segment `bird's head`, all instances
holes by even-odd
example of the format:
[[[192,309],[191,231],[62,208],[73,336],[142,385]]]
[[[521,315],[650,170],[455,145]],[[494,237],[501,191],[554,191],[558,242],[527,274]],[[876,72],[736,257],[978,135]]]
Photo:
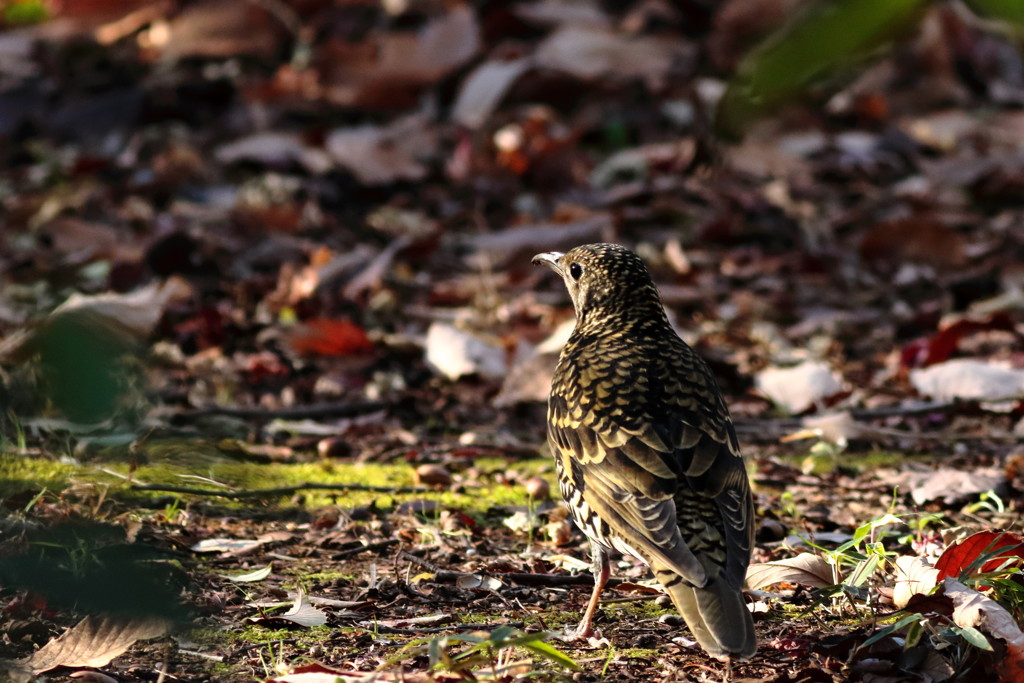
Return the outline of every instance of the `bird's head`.
[[[651,308],[662,314],[660,298],[644,263],[635,253],[619,245],[607,243],[597,243],[578,246],[565,253],[549,252],[535,255],[531,262],[548,266],[562,277],[575,307],[578,319],[626,314]]]

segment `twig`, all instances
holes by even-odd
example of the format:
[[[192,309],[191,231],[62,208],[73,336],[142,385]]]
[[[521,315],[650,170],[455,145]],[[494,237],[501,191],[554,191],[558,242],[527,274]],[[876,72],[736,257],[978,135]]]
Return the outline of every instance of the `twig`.
[[[312,419],[328,417],[351,417],[386,408],[389,404],[382,401],[362,401],[360,402],[332,402],[273,409],[219,406],[213,405],[179,413],[173,416],[174,420],[185,421],[195,420],[213,415],[223,415],[245,419],[271,420],[276,419]]]
[[[550,574],[509,572],[487,575],[496,579],[521,585],[537,587],[593,586],[593,577],[590,573],[572,575],[568,574]],[[402,550],[399,554],[399,558],[404,559],[427,569],[434,573],[434,581],[441,583],[455,583],[462,578],[484,576],[480,573],[468,572],[457,572],[442,569],[429,561]],[[607,585],[613,587],[622,583],[624,579],[609,578]]]
[[[539,587],[588,586],[593,586],[593,578],[590,573],[570,574],[546,574],[509,572],[489,575],[496,579],[526,586]],[[483,576],[479,573],[443,571],[435,572],[435,581],[442,583],[453,583],[464,577],[470,577]],[[624,579],[608,578],[607,587],[613,587],[622,583]]]
[[[259,489],[236,490],[230,491],[183,487],[155,484],[137,484],[131,486],[131,490],[188,494],[232,499],[249,498],[274,497],[289,495],[305,490],[346,491],[363,491],[395,494],[402,493],[425,493],[431,490],[424,487],[401,487],[375,486],[356,484],[330,484],[307,482],[299,485]]]
[[[347,549],[341,550],[331,555],[329,559],[333,561],[349,557],[363,552],[380,550],[399,543],[400,541],[396,539],[390,539],[378,542]]]
[[[453,624],[445,626],[417,628],[403,628],[386,626],[378,624],[371,626],[361,624],[360,627],[369,631],[376,631],[381,633],[402,634],[412,634],[410,635],[441,633],[448,631],[466,631],[487,630],[488,625],[479,623],[469,623],[465,624]],[[524,622],[510,622],[502,625],[506,625],[515,628],[523,628]]]
[[[426,568],[433,572],[438,573],[444,571],[441,568],[425,559],[412,554],[404,550],[399,552],[398,557],[419,566]]]
[[[881,419],[891,417],[908,416],[937,413],[950,413],[967,409],[971,410],[979,408],[979,402],[972,400],[955,400],[951,401],[944,401],[904,404],[874,409],[851,410],[850,415],[857,420],[866,420]]]

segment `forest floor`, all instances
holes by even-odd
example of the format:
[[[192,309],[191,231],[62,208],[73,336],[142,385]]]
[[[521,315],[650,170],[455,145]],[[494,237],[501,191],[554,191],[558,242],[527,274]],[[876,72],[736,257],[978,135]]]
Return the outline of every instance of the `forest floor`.
[[[492,3],[132,2],[7,3],[0,18],[0,514],[0,679],[124,681],[723,681],[1024,681],[1023,509],[1024,494],[1024,60],[1013,38],[948,3],[931,5],[871,62],[853,61],[770,117],[741,117],[748,48],[772,32],[822,56],[829,32],[781,29],[797,3],[782,0]],[[591,592],[587,543],[564,517],[545,440],[545,401],[555,360],[574,318],[564,286],[529,257],[591,241],[623,242],[646,260],[675,326],[713,368],[737,425],[756,499],[756,543],[747,594],[761,645],[755,658],[726,667],[702,653],[642,565],[617,558],[590,641],[566,640]],[[827,13],[789,25],[815,28]]]

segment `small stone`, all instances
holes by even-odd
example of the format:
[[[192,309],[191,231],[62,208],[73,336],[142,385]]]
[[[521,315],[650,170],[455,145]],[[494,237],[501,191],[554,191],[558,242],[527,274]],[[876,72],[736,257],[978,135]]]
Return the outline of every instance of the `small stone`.
[[[679,615],[668,613],[658,616],[658,622],[661,623],[666,624],[672,627],[680,627],[685,624],[684,620]]]
[[[779,541],[786,538],[788,530],[787,526],[778,520],[770,518],[766,518],[762,520],[761,525],[757,532],[756,537],[759,542],[770,542]]]
[[[545,479],[538,477],[532,477],[523,484],[527,492],[534,500],[547,500],[550,496],[550,485]]]
[[[416,482],[423,485],[432,486],[449,486],[452,482],[452,476],[446,468],[440,465],[432,464],[423,464],[416,468],[414,476]]]
[[[632,647],[644,649],[652,649],[656,647],[659,641],[656,635],[649,633],[644,633],[636,637]]]
[[[346,458],[352,456],[352,447],[346,440],[341,437],[328,437],[320,440],[317,446],[318,453],[321,458],[328,459]]]

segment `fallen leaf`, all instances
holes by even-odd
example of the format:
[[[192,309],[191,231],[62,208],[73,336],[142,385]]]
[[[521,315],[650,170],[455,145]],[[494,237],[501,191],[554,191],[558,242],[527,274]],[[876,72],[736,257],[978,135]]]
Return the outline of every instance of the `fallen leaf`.
[[[945,594],[951,598],[954,604],[953,621],[963,629],[979,628],[1006,642],[1007,646],[1006,661],[1000,666],[1017,672],[1024,671],[1024,634],[1010,613],[996,601],[966,586],[955,579],[947,577],[942,584]]]
[[[499,590],[503,585],[500,581],[492,577],[475,574],[459,576],[456,582],[457,587],[464,589],[481,589],[495,591]]]
[[[293,538],[291,533],[284,531],[273,531],[262,535],[255,539],[240,539],[220,538],[206,539],[191,546],[191,550],[198,553],[215,552],[221,553],[226,557],[235,557],[243,555],[265,544],[277,542],[285,542]]]
[[[679,42],[662,38],[626,35],[601,27],[566,26],[554,32],[535,49],[534,58],[538,67],[564,72],[583,80],[593,80],[604,77],[614,77],[628,79],[642,79],[653,89],[658,89],[663,85],[672,63],[682,46]]]
[[[965,240],[963,234],[943,224],[934,216],[923,214],[895,220],[879,222],[867,231],[860,245],[861,257],[868,261],[885,261],[895,266],[908,262],[922,263],[939,268],[957,268],[965,263]]]
[[[557,362],[557,355],[550,353],[527,352],[523,358],[517,360],[506,374],[501,390],[494,399],[494,405],[500,408],[526,402],[546,402],[550,392],[551,382]]]
[[[263,131],[219,146],[214,152],[215,158],[223,164],[231,164],[243,161],[253,162],[274,167],[285,167],[291,164],[300,165],[312,173],[327,173],[335,164],[326,152],[307,146],[298,135],[271,131]]]
[[[156,618],[134,618],[107,616],[99,617],[89,616],[57,638],[49,642],[29,657],[19,662],[21,666],[37,674],[59,667],[102,667],[123,653],[137,641],[163,636],[170,628],[170,621]]]
[[[326,97],[333,104],[348,107],[401,111],[414,107],[423,89],[434,84],[475,57],[483,44],[475,10],[464,4],[457,4],[449,11],[431,20],[415,35],[403,31],[389,32],[356,45],[340,40],[329,41],[317,59]]]
[[[865,423],[856,421],[849,411],[836,412],[818,416],[806,416],[801,421],[803,429],[780,438],[780,442],[788,442],[808,438],[816,438],[836,444],[845,445],[851,440],[880,438],[883,434],[878,430]]]
[[[955,359],[926,368],[910,371],[910,382],[919,393],[941,400],[965,399],[970,400],[995,401],[1016,398],[1024,395],[1024,370],[1005,367],[988,362],[971,359]]]
[[[594,187],[605,188],[623,180],[647,179],[655,169],[670,173],[681,173],[692,163],[696,150],[696,144],[692,138],[685,138],[671,143],[657,143],[626,149],[611,155],[590,173],[590,182]]]
[[[826,363],[808,361],[794,367],[785,368],[771,367],[759,372],[755,379],[758,390],[779,407],[792,414],[801,413],[813,407],[819,402],[840,392],[843,388],[836,375]]]
[[[278,617],[302,626],[307,627],[323,626],[327,621],[327,614],[316,608],[306,597],[304,591],[300,588],[297,592],[293,607],[283,614]]]
[[[348,356],[369,353],[375,348],[363,329],[351,321],[331,319],[312,319],[295,326],[288,334],[288,340],[295,353],[305,356]]]
[[[980,531],[969,536],[965,539],[947,547],[937,561],[935,566],[940,578],[963,578],[964,573],[969,570],[971,574],[993,572],[1006,565],[1011,568],[1021,566],[1024,561],[1024,537],[1016,533],[997,531]],[[1016,559],[1015,563],[1006,564],[1008,559]]]
[[[895,561],[895,584],[893,590],[893,602],[896,607],[901,609],[906,607],[912,597],[918,594],[927,596],[936,586],[940,577],[939,571],[922,558],[914,556],[900,556]]]
[[[236,583],[244,583],[261,581],[269,576],[272,570],[272,564],[269,564],[264,567],[247,572],[233,575],[221,574],[221,577]]]
[[[163,59],[176,60],[188,57],[236,58],[250,56],[273,61],[285,36],[278,19],[259,6],[248,3],[223,2],[219,0],[204,0],[184,7],[168,24],[161,40],[155,47],[163,48]]]
[[[1005,481],[1004,472],[997,468],[975,468],[968,471],[948,467],[925,471],[908,471],[899,473],[896,478],[899,486],[910,490],[911,495],[916,504],[921,505],[934,500],[941,500],[948,504],[954,504],[982,493],[999,488]]]
[[[433,322],[428,330],[425,343],[427,363],[436,371],[448,378],[454,380],[466,375],[478,374],[491,379],[503,377],[506,371],[506,354],[504,348],[469,332],[460,329],[446,323]]]
[[[781,582],[794,583],[811,587],[828,587],[836,583],[832,566],[820,556],[810,553],[802,553],[795,557],[764,563],[754,563],[748,567],[745,586],[748,590],[757,590],[766,586]]]
[[[424,117],[415,114],[397,120],[387,126],[369,124],[353,127],[336,129],[328,135],[325,145],[328,152],[338,164],[350,171],[360,182],[368,186],[385,185],[401,180],[414,181],[425,179],[427,172],[426,162],[437,153],[437,137],[429,123]]]
[[[917,340],[905,348],[901,356],[901,364],[905,367],[925,367],[948,361],[964,338],[975,333],[997,330],[1014,332],[1014,320],[1005,312],[997,312],[982,318],[960,318],[943,324],[937,333],[927,338]]]
[[[606,213],[599,213],[568,222],[557,222],[521,225],[494,232],[482,234],[468,239],[468,246],[485,254],[475,253],[467,260],[476,267],[484,265],[501,265],[526,252],[531,256],[536,253],[578,243],[600,239],[612,229],[614,222],[612,216]]]
[[[479,65],[464,79],[452,108],[451,119],[455,122],[473,130],[479,129],[488,122],[503,98],[517,80],[533,66],[533,60],[525,57],[511,60],[489,60]]]

